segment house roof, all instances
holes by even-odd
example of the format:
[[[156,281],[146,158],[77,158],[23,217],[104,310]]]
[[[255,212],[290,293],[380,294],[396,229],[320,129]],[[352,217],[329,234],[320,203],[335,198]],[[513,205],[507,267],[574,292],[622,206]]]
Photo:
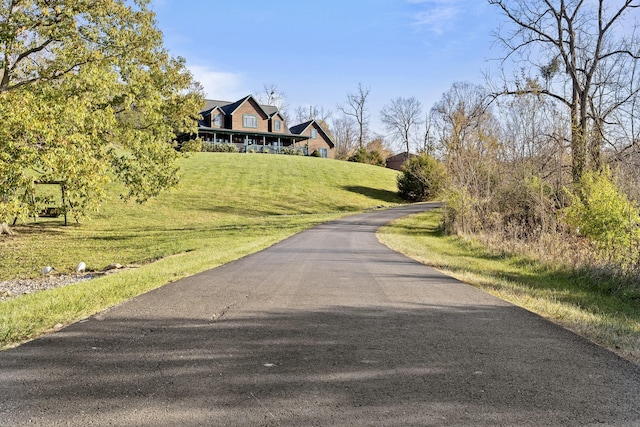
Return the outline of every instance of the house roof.
[[[311,120],[297,125],[290,128],[291,133],[296,134],[300,134],[305,131],[314,120]]]
[[[316,120],[310,120],[301,124],[291,127],[290,130],[292,134],[300,135],[310,127],[315,124],[315,128],[319,129],[319,130],[325,137],[332,146],[336,146],[332,139],[330,135],[328,135],[324,129],[319,124]]]
[[[205,105],[202,111],[211,110],[215,108],[216,107],[222,107],[230,104],[233,102],[217,100],[212,100],[206,99],[205,101]]]
[[[221,112],[226,115],[224,108],[232,103],[226,101],[212,100],[205,100],[204,108],[199,113],[204,116],[211,114],[214,110],[218,109]]]
[[[279,111],[277,107],[272,105],[260,105],[261,107],[267,114],[270,118],[279,113]]]
[[[203,116],[207,116],[211,114],[216,110],[221,112],[222,114],[227,115],[233,114],[241,105],[250,99],[254,101],[265,115],[270,119],[278,115],[282,116],[277,106],[269,105],[259,104],[253,95],[247,95],[247,96],[234,102],[218,100],[213,100],[207,99],[203,108],[200,113]],[[287,135],[291,134],[289,130],[285,127],[281,133]],[[199,121],[200,127],[204,126],[204,121]]]
[[[403,152],[394,155],[387,158],[387,161],[392,161],[396,160],[405,159],[411,158],[416,156],[417,155],[407,152]]]
[[[201,114],[206,115],[210,113],[217,108],[226,115],[232,114],[243,104],[250,99],[254,101],[266,116],[270,118],[279,112],[278,108],[276,106],[260,104],[252,95],[248,95],[243,98],[234,102],[218,100],[205,100],[205,104]]]

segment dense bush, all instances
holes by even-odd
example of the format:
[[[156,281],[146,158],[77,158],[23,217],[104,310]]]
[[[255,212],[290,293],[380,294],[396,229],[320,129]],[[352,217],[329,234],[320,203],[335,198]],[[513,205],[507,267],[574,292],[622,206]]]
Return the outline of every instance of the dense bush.
[[[589,239],[606,259],[624,264],[637,261],[637,248],[640,241],[640,214],[637,204],[631,201],[617,188],[608,169],[603,172],[597,173],[590,172],[583,175],[577,194],[570,194],[571,204],[565,211],[567,223],[575,228],[578,234]]]
[[[385,161],[379,151],[373,150],[369,151],[364,148],[360,148],[347,160],[351,162],[356,162],[370,164],[378,166],[386,166]]]
[[[203,147],[203,143],[201,139],[199,138],[194,138],[196,139],[185,141],[187,142],[183,142],[180,148],[181,153],[182,152],[198,152],[202,151]]]
[[[236,145],[231,143],[222,143],[204,142],[202,151],[209,152],[226,152],[237,153],[238,149]]]
[[[492,212],[500,217],[497,226],[514,232],[515,237],[522,238],[531,237],[542,231],[552,231],[557,227],[556,206],[559,202],[556,199],[554,193],[548,184],[544,183],[539,177],[531,177],[527,179],[507,181],[497,190],[493,201]]]
[[[438,195],[445,185],[446,174],[444,166],[432,157],[426,154],[422,154],[411,158],[403,164],[401,172],[397,179],[398,191],[400,196],[405,199],[411,201],[423,201],[432,199]]]
[[[471,233],[479,231],[483,222],[481,218],[480,200],[465,187],[451,188],[446,190],[444,195],[445,201],[443,216],[443,227],[449,234],[460,234]]]
[[[301,149],[293,147],[285,147],[280,150],[280,154],[287,155],[304,155],[304,153]]]
[[[625,298],[636,298],[640,293],[640,211],[637,203],[630,201],[617,185],[609,172],[587,172],[579,183],[574,185],[574,193],[558,186],[559,190],[537,177],[524,178],[506,175],[490,193],[473,192],[469,186],[449,187],[444,193],[447,202],[443,210],[443,227],[448,233],[468,236],[495,252],[503,254],[517,253],[547,262],[553,265],[562,265],[579,271],[590,280],[600,281]]]

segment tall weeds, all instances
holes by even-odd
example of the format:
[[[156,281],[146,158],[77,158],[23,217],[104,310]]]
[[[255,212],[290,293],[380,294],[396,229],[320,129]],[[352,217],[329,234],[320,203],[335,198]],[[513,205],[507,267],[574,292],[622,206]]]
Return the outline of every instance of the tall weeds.
[[[640,212],[637,204],[630,200],[621,191],[607,171],[598,174],[585,176],[585,182],[575,194],[564,187],[560,193],[535,176],[523,180],[505,179],[498,183],[490,194],[481,194],[468,187],[449,188],[444,213],[443,226],[447,232],[480,242],[497,255],[516,254],[542,262],[555,268],[570,269],[599,290],[616,295],[623,299],[640,301]]]

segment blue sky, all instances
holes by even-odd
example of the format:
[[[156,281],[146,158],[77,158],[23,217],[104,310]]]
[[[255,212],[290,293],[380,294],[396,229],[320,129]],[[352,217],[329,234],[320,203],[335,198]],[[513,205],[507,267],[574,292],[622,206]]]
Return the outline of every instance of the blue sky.
[[[196,78],[204,85],[207,97],[232,101],[261,90],[264,84],[276,84],[285,94],[290,107],[317,105],[331,111],[358,87],[359,82],[370,89],[369,109],[373,131],[384,132],[379,123],[379,110],[393,98],[414,96],[422,103],[425,110],[429,109],[455,81],[484,82],[483,72],[497,68],[499,64],[489,60],[500,56],[500,51],[493,47],[491,32],[496,29],[500,21],[497,9],[481,0],[232,0],[152,0],[152,6],[165,39],[165,44],[172,54],[183,56]]]

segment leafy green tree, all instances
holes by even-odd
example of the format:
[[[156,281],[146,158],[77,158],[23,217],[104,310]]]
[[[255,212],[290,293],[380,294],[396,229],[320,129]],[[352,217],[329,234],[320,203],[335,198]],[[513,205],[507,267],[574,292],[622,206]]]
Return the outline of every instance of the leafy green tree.
[[[446,173],[445,167],[433,157],[426,154],[420,154],[409,159],[403,164],[401,172],[397,179],[398,189],[400,196],[409,201],[423,201],[431,199],[438,195],[445,185]]]
[[[34,191],[36,181],[64,181],[70,213],[80,216],[98,204],[105,196],[105,187],[112,179],[124,184],[123,198],[142,202],[177,183],[176,151],[171,144],[177,133],[195,132],[196,118],[202,102],[202,93],[185,66],[184,59],[171,57],[163,47],[162,34],[157,28],[148,0],[14,0],[0,3],[0,168],[0,222],[29,213],[29,198],[23,196]]]

